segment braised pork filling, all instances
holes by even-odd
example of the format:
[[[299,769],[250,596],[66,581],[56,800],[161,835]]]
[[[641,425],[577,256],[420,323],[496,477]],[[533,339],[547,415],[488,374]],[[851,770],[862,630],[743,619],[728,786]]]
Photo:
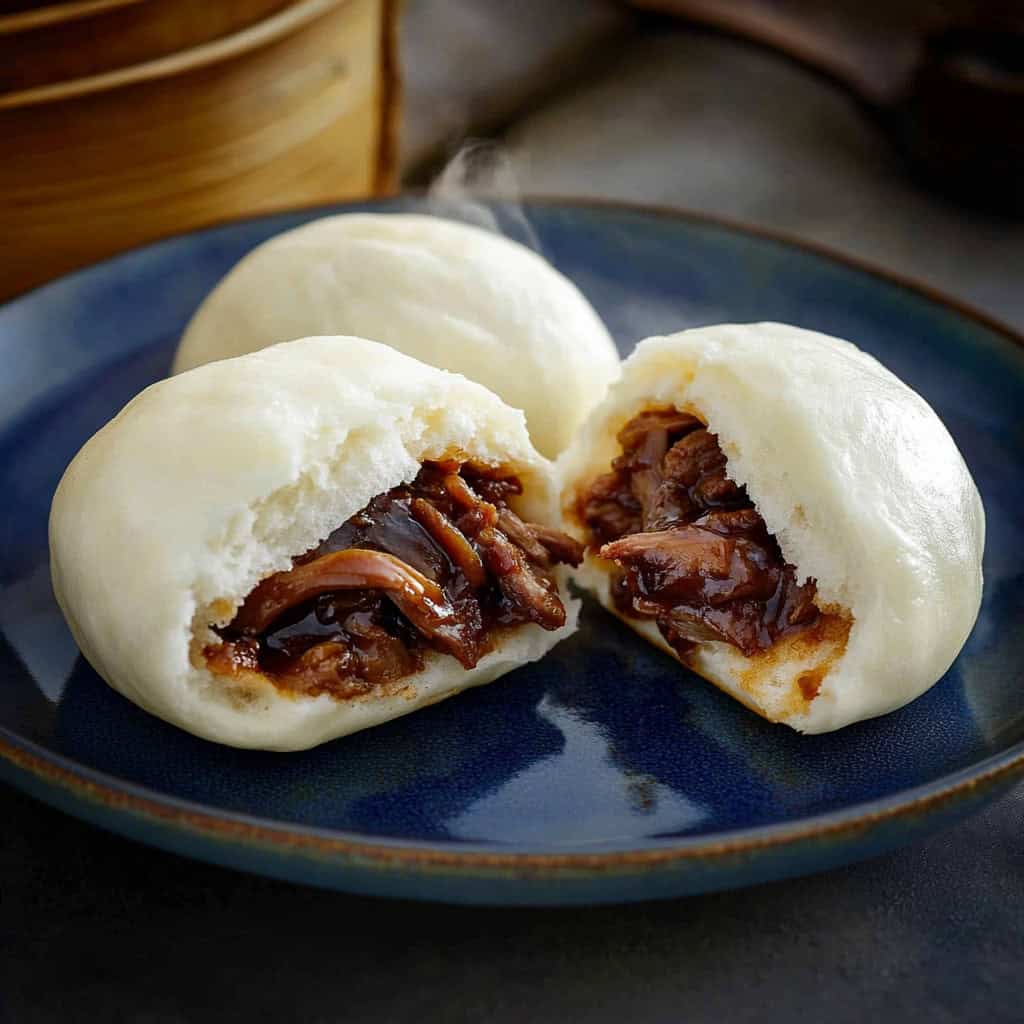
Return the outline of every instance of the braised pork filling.
[[[204,653],[211,672],[228,675],[257,670],[281,688],[312,696],[324,693],[345,700],[420,671],[429,650],[451,655],[468,669],[476,665],[506,629],[531,622],[551,631],[564,626],[566,615],[552,572],[557,563],[579,564],[584,547],[563,533],[518,518],[508,500],[523,491],[518,477],[469,463],[425,462],[415,480],[378,496],[339,527],[315,549],[296,559],[292,568],[263,580],[249,595],[229,625],[216,630],[223,642],[207,646]]]
[[[655,620],[667,643],[684,656],[696,641],[725,641],[750,656],[767,649],[785,632],[814,625],[820,615],[814,603],[816,584],[813,579],[798,584],[795,567],[788,563],[744,489],[729,479],[718,440],[697,417],[671,408],[645,410],[627,423],[617,435],[623,451],[612,463],[610,472],[597,478],[579,497],[578,514],[599,557],[616,563],[611,589],[617,609],[626,614]]]

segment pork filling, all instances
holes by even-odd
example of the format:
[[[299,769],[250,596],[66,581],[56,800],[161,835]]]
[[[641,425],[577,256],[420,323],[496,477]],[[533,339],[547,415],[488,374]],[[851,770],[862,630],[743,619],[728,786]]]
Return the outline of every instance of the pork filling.
[[[629,421],[617,435],[623,451],[611,464],[611,471],[597,478],[579,497],[578,514],[599,557],[616,563],[611,595],[621,613],[655,620],[667,643],[684,656],[696,641],[725,641],[750,656],[767,649],[785,632],[814,625],[818,621],[815,580],[798,583],[795,567],[785,562],[779,546],[744,489],[728,478],[725,459],[716,437],[697,417],[671,408],[646,410]]]
[[[557,563],[579,564],[584,547],[564,533],[519,519],[508,500],[523,491],[518,477],[469,463],[425,462],[414,481],[379,495],[314,549],[296,559],[291,569],[263,580],[246,599],[229,625],[215,630],[222,642],[205,647],[206,666],[216,674],[235,675],[245,670],[261,672],[280,688],[312,696],[325,693],[344,700],[420,671],[429,650],[451,655],[469,670],[492,648],[503,630],[531,622],[551,631],[565,625],[566,613],[552,572]]]

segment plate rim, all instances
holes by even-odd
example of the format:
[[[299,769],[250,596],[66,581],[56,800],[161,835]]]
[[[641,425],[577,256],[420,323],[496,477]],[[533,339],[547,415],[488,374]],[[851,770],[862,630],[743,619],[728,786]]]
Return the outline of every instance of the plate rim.
[[[21,772],[75,800],[158,822],[180,832],[217,839],[358,860],[378,865],[506,870],[527,868],[581,870],[614,867],[653,867],[682,861],[718,859],[820,839],[836,839],[906,817],[923,815],[976,793],[983,795],[1024,774],[1024,740],[972,764],[889,795],[788,821],[682,837],[652,837],[617,848],[534,851],[486,842],[391,838],[280,821],[188,800],[103,772],[49,749],[0,724],[0,758],[15,769],[3,775],[18,789]],[[483,202],[519,202],[525,207],[568,208],[625,213],[700,224],[798,249],[920,296],[1024,348],[1024,333],[967,303],[923,282],[813,240],[731,218],[675,206],[615,199],[544,194],[513,197],[494,195],[480,197]],[[132,260],[134,254],[229,227],[291,214],[311,214],[428,198],[426,190],[404,189],[394,195],[323,204],[292,206],[219,220],[199,229],[170,235],[71,272],[0,303],[0,312],[68,281]]]
[[[992,790],[1024,773],[1024,742],[939,778],[874,800],[859,802],[834,811],[798,818],[791,821],[692,836],[652,837],[617,848],[533,852],[480,841],[424,840],[382,837],[274,820],[187,800],[105,773],[45,748],[0,726],[0,759],[80,801],[97,803],[109,810],[156,821],[197,836],[361,860],[381,865],[508,870],[527,867],[580,870],[608,867],[656,867],[680,861],[717,859],[799,844],[808,840],[835,839],[909,816],[925,815],[973,794]]]

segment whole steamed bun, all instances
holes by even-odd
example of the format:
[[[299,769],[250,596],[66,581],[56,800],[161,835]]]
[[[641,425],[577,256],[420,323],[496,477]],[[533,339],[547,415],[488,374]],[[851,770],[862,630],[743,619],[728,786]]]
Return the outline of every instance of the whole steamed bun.
[[[476,227],[426,215],[386,214],[343,214],[320,219],[266,241],[241,260],[202,303],[183,336],[173,366],[174,373],[309,335],[353,335],[370,338],[437,367],[457,372],[488,387],[512,407],[524,410],[532,442],[541,453],[552,458],[568,445],[581,422],[619,372],[619,359],[613,342],[596,312],[572,282],[526,246]]]

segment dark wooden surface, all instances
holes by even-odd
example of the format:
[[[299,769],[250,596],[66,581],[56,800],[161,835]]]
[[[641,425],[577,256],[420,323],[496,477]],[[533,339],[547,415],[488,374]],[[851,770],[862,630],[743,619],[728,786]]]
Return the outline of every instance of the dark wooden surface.
[[[1020,1024],[1024,951],[1024,794],[1020,791],[956,828],[903,851],[832,873],[729,893],[632,906],[558,909],[483,909],[383,901],[305,889],[191,862],[107,835],[0,788],[4,824],[0,856],[0,1021],[23,1024],[73,1021],[160,1024],[373,1022],[377,1024],[573,1022],[810,1022],[919,1021],[934,1024]]]

